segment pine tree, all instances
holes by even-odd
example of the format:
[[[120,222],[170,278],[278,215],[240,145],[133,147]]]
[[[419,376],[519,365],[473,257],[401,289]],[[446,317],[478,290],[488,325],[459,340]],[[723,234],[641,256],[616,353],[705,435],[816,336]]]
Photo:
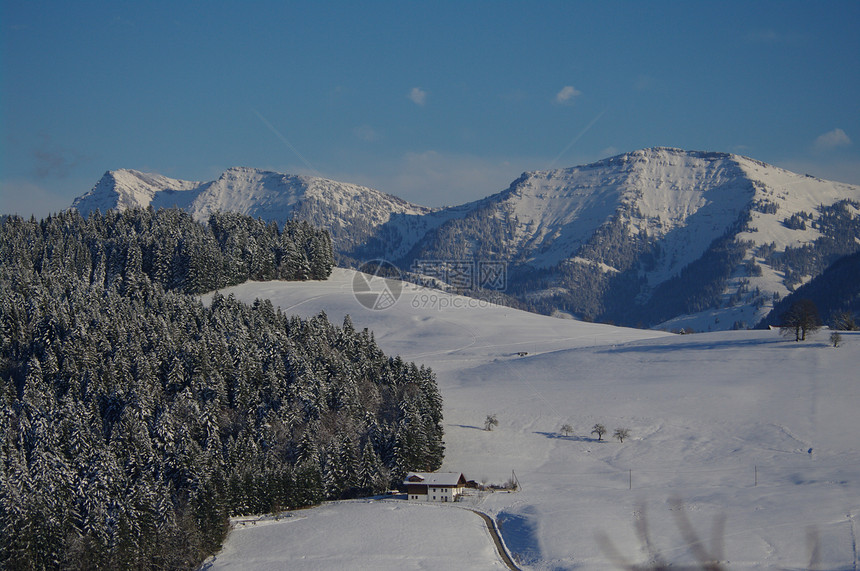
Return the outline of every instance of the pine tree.
[[[356,485],[358,489],[358,493],[362,495],[373,495],[383,490],[386,479],[383,472],[381,461],[369,441],[364,443],[356,480]]]

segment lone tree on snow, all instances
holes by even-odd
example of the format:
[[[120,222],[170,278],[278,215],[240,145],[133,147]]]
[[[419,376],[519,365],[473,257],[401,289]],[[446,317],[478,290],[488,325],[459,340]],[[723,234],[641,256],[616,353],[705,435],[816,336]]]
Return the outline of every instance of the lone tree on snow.
[[[623,443],[623,440],[629,436],[630,430],[627,428],[616,428],[614,432],[613,437],[619,440],[620,443]]]
[[[842,341],[842,337],[838,330],[831,332],[830,339],[830,341],[835,349]]]
[[[811,334],[817,331],[821,326],[821,322],[817,308],[814,302],[808,299],[802,299],[793,303],[789,309],[781,315],[781,323],[780,330],[783,335],[791,336],[792,332],[795,336],[795,341],[801,341],[806,339],[807,334]]]
[[[591,434],[597,434],[598,436],[598,441],[602,440],[602,436],[607,432],[607,430],[604,425],[598,423],[596,424],[595,424],[592,431],[591,430]]]
[[[571,425],[566,423],[567,424],[562,425],[560,431],[563,436],[569,436],[573,433],[573,429]]]
[[[498,425],[499,423],[497,419],[495,414],[491,414],[486,417],[484,424],[484,429],[487,431],[492,431],[493,427]]]

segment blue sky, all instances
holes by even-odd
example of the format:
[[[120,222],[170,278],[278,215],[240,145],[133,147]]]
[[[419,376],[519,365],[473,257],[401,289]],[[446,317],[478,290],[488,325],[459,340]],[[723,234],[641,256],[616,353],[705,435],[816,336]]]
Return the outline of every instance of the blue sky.
[[[462,203],[500,191],[523,171],[574,166],[639,148],[665,146],[738,153],[793,170],[860,185],[860,2],[329,2],[0,2],[0,212],[42,216],[69,206],[73,198],[89,190],[107,169],[131,168],[189,180],[212,180],[230,166],[250,166],[361,183],[427,206]]]

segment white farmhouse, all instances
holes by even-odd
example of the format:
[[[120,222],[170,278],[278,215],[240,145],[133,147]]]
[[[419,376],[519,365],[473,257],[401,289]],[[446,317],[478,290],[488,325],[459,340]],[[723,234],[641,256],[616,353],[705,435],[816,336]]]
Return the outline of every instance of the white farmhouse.
[[[439,473],[409,472],[403,483],[407,490],[407,499],[412,501],[449,502],[455,501],[457,497],[461,495],[466,485],[466,480],[462,473]]]

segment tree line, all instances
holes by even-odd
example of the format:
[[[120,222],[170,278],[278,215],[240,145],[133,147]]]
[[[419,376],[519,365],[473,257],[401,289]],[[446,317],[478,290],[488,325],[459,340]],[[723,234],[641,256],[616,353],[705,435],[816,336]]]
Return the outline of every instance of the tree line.
[[[0,247],[0,263],[17,265],[26,272],[73,272],[77,277],[109,287],[118,285],[121,293],[128,293],[143,276],[166,289],[190,293],[201,293],[252,280],[284,279],[289,280],[326,279],[334,264],[331,242],[328,234],[302,221],[287,221],[281,229],[275,222],[268,222],[235,213],[222,212],[211,214],[207,224],[201,224],[179,209],[147,209],[100,212],[96,211],[84,220],[76,210],[66,211],[39,221],[12,216],[3,220],[3,243]]]
[[[227,532],[229,516],[311,505],[323,500],[379,493],[411,470],[436,470],[442,463],[442,402],[431,370],[382,353],[369,330],[357,331],[347,316],[342,326],[334,326],[323,313],[306,320],[284,314],[265,300],[249,305],[217,293],[207,307],[189,293],[239,279],[322,278],[330,273],[331,247],[326,234],[301,223],[278,227],[238,215],[216,215],[204,226],[180,211],[135,210],[83,218],[71,211],[40,221],[9,217],[0,220],[0,567],[14,569],[193,568],[219,547]]]

